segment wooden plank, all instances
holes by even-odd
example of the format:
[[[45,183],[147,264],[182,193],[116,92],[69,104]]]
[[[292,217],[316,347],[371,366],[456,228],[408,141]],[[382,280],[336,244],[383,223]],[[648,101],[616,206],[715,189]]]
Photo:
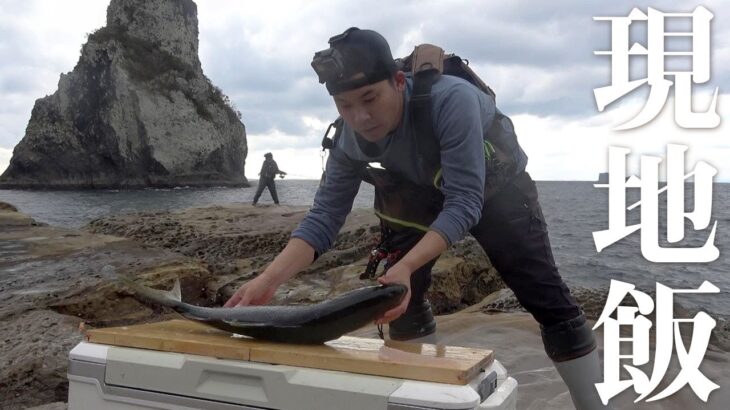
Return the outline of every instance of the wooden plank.
[[[176,352],[231,359],[250,360],[250,339],[243,343],[231,337],[230,333],[190,321],[182,320],[172,320],[168,321],[138,325],[88,330],[85,337],[89,342],[170,352]]]
[[[94,343],[211,356],[219,358],[245,360],[256,362],[278,364],[383,376],[463,385],[473,379],[483,367],[488,366],[493,360],[492,350],[439,345],[408,343],[345,336],[322,345],[296,345],[269,342],[240,337],[234,337],[229,333],[188,320],[172,320],[164,322],[87,331],[87,340]]]
[[[388,341],[387,345],[381,340],[343,336],[336,340],[328,342],[324,345],[316,345],[296,346],[279,344],[259,345],[251,349],[251,361],[287,364],[296,366],[344,371],[348,372],[444,383],[464,385],[473,379],[483,367],[489,366],[493,359],[492,350],[476,349],[442,345],[420,344]]]

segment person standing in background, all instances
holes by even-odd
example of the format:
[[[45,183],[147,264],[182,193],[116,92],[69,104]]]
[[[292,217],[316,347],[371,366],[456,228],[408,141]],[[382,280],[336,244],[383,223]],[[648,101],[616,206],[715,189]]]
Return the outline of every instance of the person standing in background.
[[[276,189],[275,180],[275,176],[278,174],[282,179],[286,173],[286,172],[280,170],[277,164],[273,159],[273,154],[269,152],[264,155],[265,159],[262,165],[261,171],[259,173],[260,177],[257,190],[254,197],[252,205],[256,206],[261,195],[264,189],[268,187],[270,193],[275,204],[279,206],[279,201]]]

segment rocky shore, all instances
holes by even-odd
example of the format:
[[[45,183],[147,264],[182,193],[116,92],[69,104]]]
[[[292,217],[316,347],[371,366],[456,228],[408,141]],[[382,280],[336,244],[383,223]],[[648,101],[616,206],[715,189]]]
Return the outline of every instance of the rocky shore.
[[[113,326],[162,320],[173,316],[168,311],[136,302],[127,290],[101,276],[101,268],[108,263],[152,286],[169,287],[175,278],[181,279],[183,299],[197,305],[220,306],[239,285],[259,273],[285,244],[290,233],[307,211],[301,207],[257,207],[241,204],[188,209],[174,212],[155,212],[115,215],[95,220],[79,231],[40,224],[8,204],[0,204],[0,385],[1,409],[17,409],[39,406],[44,409],[64,409],[67,393],[66,366],[68,351],[83,338],[83,328]],[[518,408],[571,408],[567,390],[542,350],[538,325],[525,313],[510,313],[520,309],[479,246],[470,238],[454,246],[436,263],[430,295],[444,343],[492,348],[521,384]],[[349,216],[333,250],[320,257],[310,268],[280,288],[272,304],[313,303],[366,284],[358,278],[367,263],[367,254],[377,239],[377,221],[369,211],[360,210]],[[713,345],[703,369],[714,380],[730,380],[725,351]],[[576,295],[590,316],[597,315],[605,302],[605,292],[577,290]],[[652,408],[698,408],[691,390],[685,389],[680,401]],[[371,326],[358,331],[359,335],[374,336],[376,331]]]
[[[306,212],[305,208],[238,205],[197,208],[176,212],[144,213],[114,216],[93,221],[80,231],[42,225],[8,205],[0,207],[0,332],[2,362],[0,366],[0,396],[5,398],[2,408],[18,408],[65,400],[67,393],[66,369],[67,351],[82,339],[81,327],[104,327],[165,319],[171,313],[135,302],[127,291],[101,276],[101,268],[108,263],[152,286],[169,287],[176,277],[181,279],[184,300],[201,305],[221,305],[239,285],[261,271],[285,245],[290,233]],[[377,238],[377,222],[370,212],[358,211],[350,216],[333,250],[323,256],[302,274],[279,289],[272,303],[283,304],[315,303],[348,290],[366,285],[358,277],[366,265],[368,252]],[[466,241],[452,251],[436,265],[432,298],[437,313],[452,312],[479,301],[504,285],[475,242]]]

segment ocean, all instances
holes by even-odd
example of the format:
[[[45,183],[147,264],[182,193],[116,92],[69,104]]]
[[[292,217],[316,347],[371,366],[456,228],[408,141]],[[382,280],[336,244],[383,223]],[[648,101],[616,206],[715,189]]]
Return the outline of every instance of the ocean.
[[[632,234],[598,253],[593,242],[592,232],[608,229],[608,193],[606,189],[595,188],[592,182],[553,182],[541,181],[537,183],[543,209],[547,222],[555,258],[562,275],[568,284],[594,288],[608,288],[611,278],[634,284],[642,291],[654,290],[657,282],[676,289],[696,289],[706,280],[720,288],[722,293],[706,295],[680,294],[675,297],[681,305],[691,308],[699,308],[716,317],[730,318],[730,209],[726,205],[730,200],[730,184],[714,184],[712,220],[718,223],[715,245],[720,249],[720,257],[712,263],[651,263],[643,257],[640,248],[640,231]],[[79,228],[96,218],[111,214],[157,210],[172,210],[200,206],[238,202],[250,203],[255,192],[255,181],[252,188],[192,188],[84,191],[38,191],[0,190],[0,201],[10,203],[39,221],[63,227]],[[281,204],[310,206],[318,185],[318,180],[276,180]],[[698,247],[708,239],[710,228],[697,232],[687,219],[685,226],[686,238],[680,245]],[[354,204],[354,208],[371,208],[374,190],[364,182]],[[639,223],[640,207],[628,213],[628,224]],[[693,210],[691,185],[687,185],[686,211]],[[663,195],[660,199],[660,221],[667,219],[664,206]],[[630,203],[640,200],[637,191],[628,194]],[[259,203],[272,203],[269,194],[265,191]],[[666,237],[666,222],[660,222],[660,237]]]

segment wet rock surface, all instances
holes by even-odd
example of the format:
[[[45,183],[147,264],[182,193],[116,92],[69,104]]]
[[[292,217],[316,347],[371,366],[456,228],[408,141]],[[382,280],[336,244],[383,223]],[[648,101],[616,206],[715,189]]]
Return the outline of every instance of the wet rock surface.
[[[40,310],[40,309],[1,319],[0,338],[2,344],[0,355],[4,360],[0,369],[0,395],[3,399],[2,408],[6,409],[21,408],[66,400],[67,392],[66,368],[69,350],[84,338],[78,330],[80,318],[58,314],[50,310]]]
[[[51,403],[43,405],[30,408],[27,410],[67,410],[68,407],[66,402],[53,402],[55,403]]]
[[[216,295],[216,304],[223,304],[238,287],[261,272],[285,246],[292,232],[306,213],[307,208],[282,206],[251,206],[247,204],[236,205],[195,208],[174,212],[142,213],[112,216],[91,221],[86,229],[92,233],[114,235],[130,238],[149,246],[161,247],[201,261],[206,265],[216,280],[208,286]],[[280,287],[272,303],[277,304],[313,303],[355,288],[373,284],[359,279],[367,264],[369,252],[379,239],[378,221],[371,211],[356,210],[349,216],[332,249],[323,255],[302,273]],[[480,301],[487,295],[505,286],[474,239],[468,239],[459,243],[440,258],[433,270],[433,284],[429,295],[436,313],[451,312]]]
[[[0,395],[3,399],[0,409],[19,409],[66,400],[68,385],[66,371],[69,350],[84,337],[79,326],[111,326],[156,320],[169,313],[157,308],[145,306],[134,300],[126,290],[101,275],[101,267],[110,263],[122,271],[133,275],[153,286],[170,286],[176,277],[180,277],[187,298],[194,303],[208,304],[205,286],[211,274],[202,264],[190,258],[163,249],[146,247],[128,239],[40,225],[27,216],[3,209],[0,213],[0,342]]]

